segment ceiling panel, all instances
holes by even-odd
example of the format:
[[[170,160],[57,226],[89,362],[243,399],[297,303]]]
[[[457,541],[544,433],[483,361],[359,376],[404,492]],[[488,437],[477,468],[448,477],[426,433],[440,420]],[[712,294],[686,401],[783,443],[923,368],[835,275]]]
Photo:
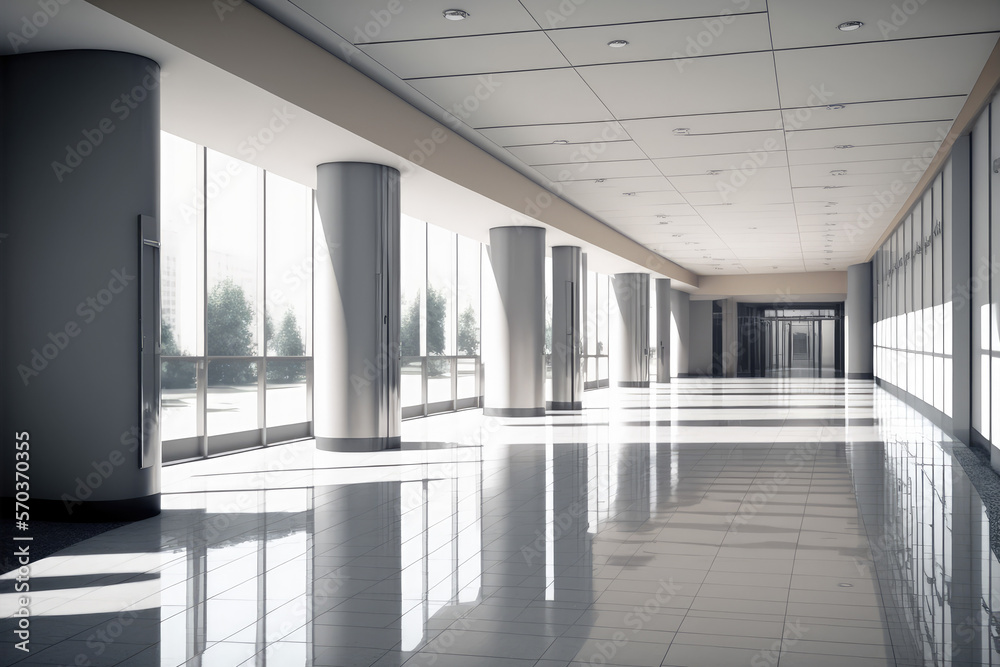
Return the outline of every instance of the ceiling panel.
[[[595,144],[629,139],[629,135],[617,121],[593,122],[515,126],[481,129],[481,133],[496,144],[506,147],[512,146],[545,144],[560,140],[576,144],[586,143]]]
[[[411,85],[447,111],[453,109],[472,127],[479,127],[612,120],[611,116],[601,102],[572,69],[550,70],[412,80]]]
[[[779,108],[772,53],[768,52],[696,58],[680,71],[674,61],[662,61],[581,67],[578,71],[619,120],[676,115],[770,109]]]
[[[997,34],[983,34],[900,41],[896,41],[774,52],[782,106],[824,106],[828,104],[952,95],[966,95],[970,91],[997,39]]]
[[[887,159],[908,159],[917,156],[929,155],[933,156],[939,146],[939,142],[916,142],[882,145],[854,146],[848,149],[837,149],[832,147],[800,150],[791,150],[787,152],[787,157],[791,165],[827,164],[834,163],[849,165],[859,161]]]
[[[768,154],[785,148],[784,135],[780,130],[680,136],[673,134],[671,129],[667,129],[670,123],[657,122],[662,119],[656,119],[645,121],[628,121],[624,123],[629,133],[650,158],[673,158],[689,156],[702,156],[717,155],[721,158],[711,169],[735,169],[752,154],[756,155],[759,166],[767,166]],[[743,157],[738,163],[731,157],[733,153],[744,153]]]
[[[867,174],[899,174],[905,172],[911,161],[909,158],[905,160],[878,160],[844,163],[844,169],[848,175]],[[825,178],[830,175],[830,166],[825,164],[816,165],[799,165],[790,167],[789,170],[793,177],[793,181]],[[800,183],[794,182],[795,187],[800,187]]]
[[[586,180],[604,178],[604,179],[650,176],[659,176],[659,172],[649,160],[630,160],[626,161],[583,163],[570,163],[539,166],[535,169],[546,178],[554,182]]]
[[[823,106],[789,109],[782,112],[784,127],[789,130],[795,130],[882,124],[932,120],[953,120],[961,109],[966,99],[964,95],[936,98],[914,99],[848,104],[841,109],[829,109]]]
[[[991,30],[1000,30],[1000,5],[994,0],[950,0],[943,2],[920,0],[904,3],[897,0],[839,0],[832,2],[825,0],[769,0],[768,7],[775,49],[881,40],[908,39],[943,34],[953,34]],[[860,29],[849,32],[837,30],[838,24],[850,20],[859,20],[866,24]]]
[[[724,169],[734,170],[743,169],[751,171],[765,164],[767,168],[787,166],[788,157],[785,151],[762,152],[753,157],[746,153],[736,153],[670,158],[660,158],[652,160],[666,177],[703,174],[711,169],[718,169],[720,164],[728,165]]]
[[[560,187],[561,192],[570,195],[586,195],[615,194],[619,195],[624,192],[668,191],[674,188],[664,176],[651,176],[647,177],[621,178],[609,178],[600,183],[593,180],[586,180],[567,182],[563,183]]]
[[[535,165],[605,161],[645,159],[645,155],[633,141],[619,141],[595,145],[587,143],[583,144],[550,144],[529,146],[511,147],[506,149],[527,165]]]
[[[766,10],[766,0],[684,0],[672,0],[668,3],[661,0],[629,0],[625,2],[585,2],[581,0],[522,0],[522,4],[528,9],[542,27],[546,29],[634,22],[695,17],[709,17],[709,20],[731,14],[747,12],[760,12]]]
[[[603,217],[622,218],[653,217],[660,214],[664,214],[673,218],[676,216],[697,216],[695,209],[686,204],[665,204],[663,205],[637,205],[626,207],[617,207],[597,210]]]
[[[693,206],[729,203],[741,204],[791,203],[793,200],[790,188],[781,189],[754,190],[746,189],[733,192],[704,191],[689,193],[684,195],[688,202]]]
[[[636,0],[615,3],[572,0],[468,0],[459,6],[472,14],[466,21],[445,21],[441,15],[451,2],[400,3],[394,14],[383,1],[253,0],[273,9],[281,5],[300,7],[316,18],[319,32],[334,30],[364,50],[351,64],[434,117],[450,112],[463,136],[591,214],[686,266],[702,272],[826,270],[860,262],[896,211],[887,209],[877,225],[857,229],[858,213],[877,203],[880,194],[895,186],[900,205],[951,127],[1000,32],[1000,0],[951,0],[944,2],[881,0]],[[855,33],[835,30],[838,22],[857,19],[867,24]],[[624,49],[608,48],[612,39],[628,40]],[[316,32],[306,36],[336,53]]]
[[[331,2],[327,0],[293,0],[295,4],[328,27],[356,44],[372,42],[433,38],[533,30],[538,30],[538,24],[517,0],[462,0],[461,8],[470,13],[470,19],[462,21],[451,21],[443,18],[443,12],[455,6],[450,0],[423,0],[419,2],[403,2],[396,5],[398,12],[389,11],[387,0],[356,0]]]
[[[760,190],[789,189],[789,174],[786,166],[776,168],[761,168],[747,176],[740,172],[727,170],[717,175],[708,174],[685,176],[675,176],[670,179],[671,184],[680,192],[686,193],[710,191],[720,193],[731,193],[737,190]]]
[[[402,78],[429,77],[565,67],[569,64],[542,31],[530,32],[373,44],[360,46],[363,51]]]
[[[853,198],[860,198],[870,196],[872,192],[871,188],[864,186],[837,186],[830,188],[819,186],[811,187],[793,187],[793,195],[797,201],[849,201]]]
[[[945,138],[952,124],[951,120],[943,122],[924,122],[848,128],[837,128],[786,132],[787,147],[790,151],[804,149],[832,148],[838,145],[850,145],[854,146],[928,142],[939,142]],[[846,160],[850,151],[844,151]]]
[[[553,31],[547,33],[562,54],[575,66],[663,59],[676,59],[673,64],[680,73],[692,63],[691,55],[717,55],[770,50],[770,40],[766,13],[729,17],[717,34],[711,32],[704,19],[691,19],[608,25]],[[626,40],[628,45],[622,48],[612,48],[607,45],[611,40]]]

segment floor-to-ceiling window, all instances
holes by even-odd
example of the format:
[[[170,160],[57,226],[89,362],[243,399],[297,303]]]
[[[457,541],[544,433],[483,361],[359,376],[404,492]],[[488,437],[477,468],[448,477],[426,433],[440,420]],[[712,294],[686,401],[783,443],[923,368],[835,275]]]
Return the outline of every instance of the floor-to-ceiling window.
[[[164,461],[174,461],[269,444],[309,435],[311,355],[313,212],[313,190],[241,161],[165,133],[161,143],[162,317],[161,330]]]
[[[961,411],[970,419],[973,440],[989,446],[997,442],[995,435],[1000,424],[1000,282],[997,258],[1000,233],[1000,177],[993,158],[1000,153],[1000,103],[995,99],[976,121],[971,136],[968,172],[951,157],[873,258],[875,326],[875,375],[949,418]],[[952,218],[956,197],[966,197],[971,192],[969,227],[953,225]],[[969,340],[954,340],[954,314],[958,311],[968,311],[970,330]],[[953,405],[954,382],[968,382],[972,394],[968,405]],[[953,367],[955,345],[970,345],[970,369]],[[967,243],[970,254],[955,255],[955,249]],[[969,173],[969,180],[956,178],[957,173]]]
[[[404,215],[401,224],[401,340],[402,370],[401,395],[404,418],[479,406],[481,393],[480,370],[480,294],[483,247],[480,243],[431,224]]]
[[[608,358],[609,336],[609,286],[610,276],[592,271],[587,271],[587,297],[585,306],[586,322],[585,389],[592,389],[609,386],[609,365]]]
[[[970,266],[971,317],[971,369],[972,377],[971,422],[974,438],[1000,446],[1000,366],[1000,265],[997,260],[1000,253],[1000,177],[995,161],[1000,152],[1000,98],[994,98],[992,104],[983,112],[972,133],[971,169],[972,181],[972,254]]]
[[[945,389],[951,386],[950,307],[951,294],[945,295],[946,269],[945,230],[949,225],[948,208],[944,204],[946,174],[942,171],[873,258],[874,296],[874,336],[876,376],[946,414],[951,414]]]

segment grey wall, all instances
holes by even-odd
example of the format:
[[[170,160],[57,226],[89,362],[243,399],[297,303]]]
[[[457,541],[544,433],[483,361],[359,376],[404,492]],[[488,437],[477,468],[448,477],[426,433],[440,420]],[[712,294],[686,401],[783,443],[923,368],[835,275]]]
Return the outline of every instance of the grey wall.
[[[690,324],[689,331],[689,363],[688,374],[696,376],[711,376],[713,363],[712,354],[712,308],[713,302],[708,300],[690,302],[689,319]]]
[[[670,289],[671,331],[671,377],[683,377],[689,373],[690,338],[690,294],[674,289]]]
[[[0,234],[0,347],[3,369],[0,391],[0,430],[3,434],[4,471],[13,471],[14,433],[29,433],[31,517],[79,518],[96,512],[123,518],[145,516],[159,512],[160,463],[141,469],[139,435],[144,427],[140,406],[139,215],[158,217],[159,159],[159,69],[157,63],[140,56],[110,51],[59,51],[0,58]],[[3,496],[14,496],[14,475],[3,474]]]
[[[848,266],[848,291],[845,306],[846,321],[845,326],[845,356],[847,378],[856,379],[871,379],[873,375],[873,345],[872,278],[872,266],[870,262]]]

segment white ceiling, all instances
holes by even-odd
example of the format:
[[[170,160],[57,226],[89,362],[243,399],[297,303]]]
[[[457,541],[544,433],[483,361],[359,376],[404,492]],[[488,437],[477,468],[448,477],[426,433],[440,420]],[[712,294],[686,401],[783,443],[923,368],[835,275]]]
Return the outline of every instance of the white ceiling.
[[[970,92],[1000,32],[1000,3],[995,0],[901,3],[891,0],[597,0],[399,0],[252,0],[253,4],[334,53],[434,117],[443,118],[497,157],[623,233],[695,272],[707,275],[838,270],[863,260],[916,183]],[[894,186],[901,193],[871,227],[857,227],[858,213]],[[455,7],[471,14],[466,21],[445,21],[441,12]],[[836,30],[838,23],[860,19],[866,25],[853,33]],[[611,39],[626,39],[630,45],[614,50],[606,45]],[[675,128],[689,128],[686,137],[673,133]]]

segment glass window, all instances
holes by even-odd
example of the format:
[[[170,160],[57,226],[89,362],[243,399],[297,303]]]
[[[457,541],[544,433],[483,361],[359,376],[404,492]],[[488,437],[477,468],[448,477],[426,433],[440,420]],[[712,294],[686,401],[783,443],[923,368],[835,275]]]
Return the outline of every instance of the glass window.
[[[401,370],[401,404],[406,407],[424,404],[423,391],[423,363],[420,359],[425,349],[422,344],[423,300],[426,290],[426,223],[404,215],[401,222],[401,268],[401,306],[400,310],[401,324],[401,354],[403,358]]]
[[[432,358],[455,355],[457,332],[455,315],[457,290],[457,239],[455,234],[434,225],[427,224],[427,289],[426,312],[427,381],[428,403],[453,400],[451,360]]]
[[[455,326],[457,243],[456,234],[428,223],[427,230],[427,325],[426,330],[428,355],[454,355],[456,332]]]
[[[608,314],[609,304],[609,276],[599,273],[597,282],[596,335],[597,342],[596,347],[596,354],[601,355],[607,355],[609,344]],[[606,375],[602,374],[600,379],[606,379]]]
[[[458,313],[457,354],[461,356],[478,356],[480,352],[480,302],[481,280],[481,243],[459,235],[458,240]]]
[[[971,380],[972,384],[971,425],[986,438],[990,440],[990,357],[989,283],[981,280],[972,280],[971,317],[972,344],[971,349]],[[972,196],[971,241],[972,259],[970,268],[972,277],[980,272],[987,273],[990,265],[989,249],[990,199],[990,180],[989,113],[985,112],[977,122],[972,137]]]
[[[161,436],[164,441],[198,436],[197,423],[196,360],[171,359],[161,361]]]
[[[259,428],[258,419],[258,382],[256,361],[215,359],[209,363],[209,377],[207,399],[207,427],[209,436],[255,430]],[[247,443],[251,446],[256,443]]]
[[[312,189],[269,173],[266,177],[266,233],[265,238],[266,260],[266,351],[268,355],[293,357],[311,354],[312,216]]]
[[[587,330],[586,343],[587,347],[586,352],[587,355],[593,355],[597,354],[597,326],[598,300],[597,277],[597,272],[587,271],[587,296],[586,313],[587,317],[586,324]],[[591,380],[596,379],[596,370],[592,373],[588,371],[587,377]]]
[[[163,356],[188,356],[201,354],[200,338],[202,274],[198,266],[198,250],[202,233],[202,201],[199,183],[201,149],[195,144],[166,133],[161,134],[161,202],[160,209],[161,231],[161,293],[162,325],[161,330],[162,352]]]
[[[208,293],[206,313],[206,347],[208,356],[254,356],[264,351],[258,347],[260,305],[258,271],[258,237],[260,209],[260,173],[256,167],[210,150],[207,156],[207,261]],[[219,377],[211,364],[208,371],[210,384]]]

